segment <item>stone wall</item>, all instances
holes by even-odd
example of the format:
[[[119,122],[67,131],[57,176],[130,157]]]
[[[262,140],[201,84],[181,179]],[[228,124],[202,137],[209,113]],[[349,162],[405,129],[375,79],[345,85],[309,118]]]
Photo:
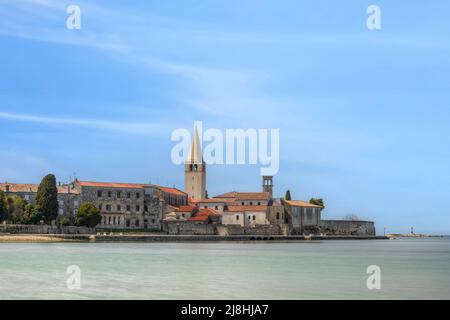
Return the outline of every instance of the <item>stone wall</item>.
[[[91,234],[95,233],[95,230],[86,227],[82,227],[68,226],[61,227],[46,225],[32,225],[0,224],[0,233],[21,234]]]
[[[163,231],[168,234],[175,235],[214,235],[218,234],[217,229],[217,224],[206,224],[200,223],[193,221],[163,221]]]
[[[319,226],[319,232],[324,234],[331,235],[344,235],[367,236],[375,236],[375,229],[374,222],[370,221],[361,221],[339,220],[321,220]]]
[[[280,235],[281,231],[280,226],[276,225],[259,225],[252,227],[243,227],[239,225],[227,225],[225,230],[222,231],[227,235]]]

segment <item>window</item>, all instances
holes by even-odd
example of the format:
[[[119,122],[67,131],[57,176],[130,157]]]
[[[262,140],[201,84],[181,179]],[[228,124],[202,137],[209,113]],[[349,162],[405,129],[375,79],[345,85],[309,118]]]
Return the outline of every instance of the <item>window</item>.
[[[102,197],[102,191],[98,190],[97,195],[99,198]]]
[[[130,220],[127,219],[126,222],[126,227],[130,227]]]
[[[139,227],[139,221],[137,218],[135,221],[135,226],[138,227]]]
[[[110,198],[112,195],[111,191],[108,191],[108,197]]]
[[[253,205],[253,202],[250,202],[250,205]]]
[[[244,202],[240,203],[243,205],[244,205]]]
[[[204,206],[205,210],[207,207],[208,206]]]
[[[119,198],[121,197],[121,192],[119,191],[118,190],[116,194],[118,199]]]
[[[155,219],[152,219],[151,222],[153,225],[155,223]]]
[[[253,216],[253,220],[255,221],[256,220],[256,216],[254,214]]]
[[[131,210],[130,205],[127,205],[126,207],[126,211],[130,212],[129,211]]]
[[[183,212],[182,217],[185,218],[185,214]]]
[[[121,209],[121,205],[117,205],[117,211],[119,211],[120,213]]]
[[[111,205],[107,204],[109,205],[106,205],[106,211],[111,211]]]
[[[101,202],[98,206],[99,210],[102,210],[102,205]]]
[[[236,215],[236,220],[239,220],[239,215]]]
[[[30,197],[28,194],[26,195],[25,196],[25,200],[29,201]]]
[[[280,218],[280,214],[278,211],[276,214],[276,219],[279,220]]]
[[[127,194],[127,198],[130,199],[131,198],[131,194],[129,191]]]
[[[79,206],[79,201],[78,200],[74,200],[74,206],[77,207]]]
[[[144,211],[147,212],[148,212],[148,206],[146,205],[144,205]]]
[[[216,210],[218,210],[218,206],[216,204],[215,209]]]
[[[138,205],[136,205],[136,211],[139,212],[140,210],[140,206]]]
[[[138,193],[136,193],[136,198],[139,199],[140,198],[140,194]]]
[[[111,224],[111,216],[109,216],[108,219],[108,224]]]
[[[261,202],[258,202],[257,205],[260,206],[261,204]]]
[[[113,220],[113,225],[117,224],[116,223],[116,218],[114,215]]]

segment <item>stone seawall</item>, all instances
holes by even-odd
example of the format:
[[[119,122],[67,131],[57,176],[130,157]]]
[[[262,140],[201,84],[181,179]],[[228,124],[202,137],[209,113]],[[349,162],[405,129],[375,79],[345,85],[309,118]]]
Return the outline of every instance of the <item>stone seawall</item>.
[[[78,234],[94,234],[96,230],[85,227],[65,226],[60,227],[47,225],[24,225],[0,224],[0,233],[17,234]]]
[[[290,241],[310,241],[333,240],[374,240],[389,239],[388,237],[382,236],[300,236],[283,236],[279,235],[269,236],[247,235],[226,236],[210,235],[87,235],[52,235],[50,234],[46,235],[42,234],[32,235],[16,235],[0,234],[0,242],[71,242],[75,241],[88,242],[217,242],[230,241],[234,242],[261,241],[265,241],[274,242],[279,241],[283,242]]]
[[[331,220],[321,220],[319,227],[321,233],[329,235],[339,235],[343,236],[347,235],[358,236],[375,236],[376,233],[375,230],[374,222],[370,221]]]

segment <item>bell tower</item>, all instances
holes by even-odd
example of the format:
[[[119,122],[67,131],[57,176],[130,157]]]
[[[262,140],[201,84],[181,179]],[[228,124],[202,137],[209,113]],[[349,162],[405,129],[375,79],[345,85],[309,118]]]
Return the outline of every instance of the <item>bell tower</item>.
[[[270,198],[273,198],[273,176],[263,176],[263,192],[267,192],[270,194]]]
[[[202,149],[199,138],[198,133],[197,126],[194,129],[194,134],[192,140],[190,152],[186,160],[185,165],[185,192],[191,197],[195,199],[206,199],[206,165],[203,160],[202,153]]]

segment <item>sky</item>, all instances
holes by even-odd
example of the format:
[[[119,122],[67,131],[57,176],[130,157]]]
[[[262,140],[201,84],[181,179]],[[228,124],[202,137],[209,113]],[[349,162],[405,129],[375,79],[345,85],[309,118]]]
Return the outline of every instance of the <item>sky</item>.
[[[54,173],[59,181],[66,182],[76,177],[81,180],[152,183],[183,188],[184,167],[171,162],[171,133],[178,128],[192,129],[194,121],[202,121],[205,129],[280,129],[280,168],[274,179],[274,195],[283,196],[288,188],[295,199],[324,198],[323,219],[338,219],[350,214],[375,222],[378,233],[409,232],[411,226],[418,233],[450,234],[450,3],[446,1],[347,1],[189,0],[155,1],[0,0],[0,182],[37,183],[47,173]],[[210,196],[233,190],[260,191],[262,184],[259,165],[212,165],[207,167],[207,189]],[[66,8],[73,3],[81,8],[81,30],[68,30]],[[368,5],[377,4],[381,10],[381,30],[369,30],[366,25]]]

